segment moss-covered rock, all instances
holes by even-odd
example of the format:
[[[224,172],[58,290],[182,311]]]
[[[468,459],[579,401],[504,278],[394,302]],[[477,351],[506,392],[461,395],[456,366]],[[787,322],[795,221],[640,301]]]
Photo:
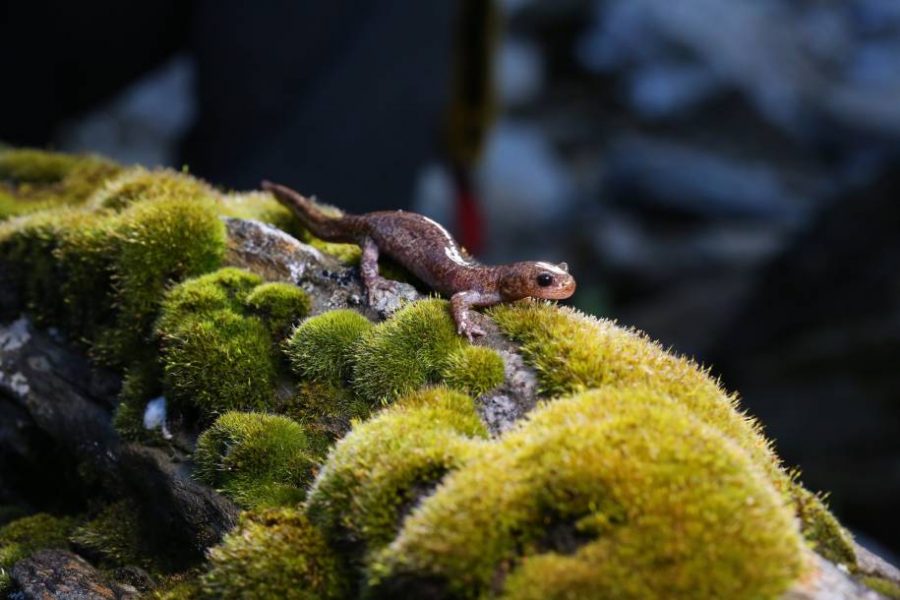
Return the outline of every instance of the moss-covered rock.
[[[121,168],[117,165],[99,157],[87,155],[72,155],[28,149],[0,149],[0,220],[10,217],[62,206],[82,204],[104,180],[115,175]]]
[[[373,570],[378,594],[394,598],[412,590],[438,587],[454,597],[557,598],[766,598],[778,596],[805,573],[804,545],[790,509],[743,449],[675,403],[658,400],[658,391],[606,389],[551,403],[536,411],[524,425],[482,452],[463,468],[445,478],[443,485],[408,517],[397,539],[380,555]]]
[[[833,556],[848,559],[846,535],[828,511],[816,507],[816,501],[785,471],[757,422],[740,409],[736,396],[728,393],[705,371],[691,361],[671,354],[639,332],[622,328],[610,321],[591,317],[569,308],[561,308],[545,302],[527,301],[494,307],[489,311],[502,331],[521,344],[521,352],[537,372],[542,393],[549,397],[601,387],[628,387],[637,385],[658,391],[665,397],[685,407],[696,418],[718,429],[742,448],[767,475],[778,490],[802,509],[804,533],[816,546],[827,550]]]
[[[320,526],[331,541],[340,546],[353,548],[357,555],[378,549],[392,540],[406,513],[419,496],[432,489],[448,473],[467,461],[481,447],[476,438],[486,437],[486,431],[475,411],[472,399],[460,393],[443,388],[428,388],[405,397],[373,418],[357,426],[334,447],[310,491],[306,506],[311,520]]]
[[[280,598],[288,600],[332,600],[345,597],[347,579],[341,571],[339,560],[319,532],[300,512],[289,508],[259,512],[244,513],[236,530],[226,536],[221,545],[213,548],[209,551],[210,571],[202,578],[205,596],[211,598],[250,600]]]
[[[311,308],[311,299],[305,291],[294,285],[281,282],[273,282],[260,285],[253,289],[246,299],[246,303],[252,312],[262,318],[277,341],[285,338],[294,325],[307,316]]]
[[[440,380],[450,387],[463,391],[474,397],[481,395],[501,385],[504,380],[504,363],[502,357],[493,349],[480,346],[466,346],[452,353],[447,357],[441,370]]]
[[[388,320],[380,324],[364,335],[356,346],[352,378],[354,389],[357,395],[374,405],[388,403],[400,396],[440,380],[441,371],[450,355],[466,346],[467,342],[457,334],[447,301],[433,298],[415,302],[403,308]]]
[[[303,379],[338,386],[345,386],[351,377],[353,355],[355,344],[375,326],[358,312],[348,309],[341,309],[327,312],[307,319],[297,327],[285,345],[285,350],[294,372]]]
[[[219,417],[199,438],[194,456],[197,466],[196,474],[199,479],[224,493],[242,507],[251,508],[294,505],[304,498],[307,485],[312,480],[317,460],[303,427],[287,417],[254,413],[229,412]]]
[[[67,517],[57,517],[44,513],[40,513],[14,520],[0,528],[0,593],[4,593],[8,590],[10,583],[10,570],[15,563],[38,550],[50,548],[67,548],[69,536],[76,522],[72,519]]]

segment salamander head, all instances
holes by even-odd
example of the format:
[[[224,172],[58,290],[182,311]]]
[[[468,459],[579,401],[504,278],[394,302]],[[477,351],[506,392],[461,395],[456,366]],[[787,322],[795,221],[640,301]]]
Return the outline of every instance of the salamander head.
[[[570,297],[576,289],[576,283],[574,279],[568,272],[568,267],[565,262],[555,265],[545,262],[519,262],[501,267],[499,286],[500,294],[504,301],[511,301],[529,297],[541,299],[564,299]]]

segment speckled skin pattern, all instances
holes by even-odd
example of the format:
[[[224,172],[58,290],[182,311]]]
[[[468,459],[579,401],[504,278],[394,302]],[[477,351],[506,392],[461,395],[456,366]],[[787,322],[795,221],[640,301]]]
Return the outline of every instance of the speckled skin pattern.
[[[484,334],[483,330],[472,322],[468,310],[529,297],[545,299],[562,299],[570,297],[575,292],[576,284],[565,263],[555,265],[545,262],[523,262],[494,266],[480,265],[468,256],[442,226],[423,215],[402,211],[381,211],[358,215],[329,216],[320,210],[313,202],[288,187],[264,181],[262,187],[295,213],[312,234],[326,241],[358,244],[362,247],[361,274],[371,303],[377,289],[388,289],[395,283],[379,276],[377,262],[379,253],[386,254],[440,294],[450,298],[452,312],[459,333],[470,339]]]

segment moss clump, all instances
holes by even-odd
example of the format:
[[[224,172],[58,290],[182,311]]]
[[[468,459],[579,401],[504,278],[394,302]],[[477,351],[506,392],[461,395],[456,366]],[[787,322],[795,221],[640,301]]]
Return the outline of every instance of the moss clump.
[[[121,213],[116,233],[117,249],[114,284],[116,295],[117,318],[114,328],[97,343],[108,363],[113,364],[125,357],[133,354],[146,344],[166,289],[173,284],[208,272],[218,267],[224,254],[225,242],[224,226],[215,213],[215,205],[211,200],[197,199],[191,203],[179,198],[165,198],[133,205]]]
[[[789,508],[745,453],[715,428],[707,426],[677,404],[657,400],[657,391],[606,388],[548,404],[533,413],[530,419],[447,478],[407,519],[397,539],[379,555],[373,570],[377,595],[399,597],[417,584],[441,586],[454,597],[474,598],[493,593],[505,598],[776,598],[805,572],[804,545]]]
[[[338,558],[328,546],[321,534],[300,512],[290,509],[264,511],[260,513],[244,513],[236,530],[225,536],[222,544],[209,550],[210,571],[202,578],[205,595],[212,598],[248,600],[278,598],[294,600],[330,600],[345,597],[345,579],[342,575]]]
[[[307,485],[313,476],[317,460],[310,449],[310,442],[303,428],[297,423],[283,416],[254,413],[229,412],[221,416],[199,438],[194,456],[197,466],[197,478],[220,490],[244,508],[291,505],[303,499]]]
[[[355,311],[347,309],[330,311],[308,319],[297,327],[285,345],[285,350],[293,370],[298,376],[308,380],[340,386],[345,384],[350,378],[352,369],[353,349],[361,337],[373,328],[372,323]]]
[[[852,538],[829,511],[820,497],[810,492],[795,482],[793,486],[792,498],[794,509],[800,520],[804,535],[818,554],[837,564],[843,564],[851,568],[856,565],[857,559]]]
[[[121,167],[96,156],[82,156],[54,153],[28,149],[12,150],[0,149],[0,220],[8,217],[66,205],[80,205],[106,179],[116,174]]]
[[[511,305],[501,305],[491,309],[491,315],[503,332],[521,344],[521,353],[537,371],[542,395],[551,397],[584,391],[593,388],[643,386],[657,391],[681,404],[700,420],[719,429],[746,450],[781,490],[788,492],[790,481],[755,420],[740,412],[736,398],[727,394],[714,379],[689,360],[667,353],[659,345],[640,333],[622,328],[610,321],[593,318],[575,310],[541,302],[522,302]]]
[[[69,535],[75,524],[72,519],[64,517],[57,517],[44,513],[40,513],[15,520],[0,528],[0,593],[4,593],[8,590],[10,583],[10,570],[15,563],[27,557],[38,550],[50,548],[67,548]]]
[[[441,380],[450,387],[463,391],[474,397],[479,396],[501,385],[504,380],[504,363],[502,357],[493,349],[480,346],[466,346],[450,354],[447,358],[441,372]]]
[[[150,170],[140,167],[135,167],[125,171],[115,178],[107,180],[89,199],[89,205],[93,208],[111,209],[117,211],[142,201],[157,201],[208,202],[218,199],[215,191],[207,184],[186,174],[169,169]]]
[[[448,357],[468,344],[458,333],[449,311],[449,302],[437,299],[428,299],[415,302],[403,308],[387,321],[378,325],[362,337],[355,348],[355,358],[352,378],[354,390],[359,397],[374,405],[390,402],[402,395],[439,381],[442,369]]]
[[[155,588],[150,596],[154,600],[196,600],[203,597],[203,591],[199,577],[196,573],[188,572],[189,573],[180,574],[167,577]]]
[[[862,583],[871,589],[888,598],[900,600],[900,585],[892,581],[878,577],[872,576],[861,577]]]
[[[294,285],[280,282],[264,283],[254,288],[246,300],[247,306],[256,314],[262,318],[275,338],[280,340],[285,338],[292,326],[307,316],[311,308],[311,299],[305,291]]]
[[[106,566],[113,567],[129,565],[139,565],[147,568],[153,566],[153,561],[149,558],[149,554],[142,543],[141,524],[138,517],[139,513],[137,507],[129,501],[121,501],[106,506],[91,520],[75,528],[72,532],[69,539],[79,552]]]
[[[227,268],[183,283],[172,289],[166,297],[157,326],[157,333],[160,339],[166,396],[182,409],[193,408],[206,420],[229,410],[264,410],[272,403],[277,377],[278,349],[267,326],[259,317],[245,313],[247,300],[262,280],[257,276],[237,269]]]
[[[221,262],[225,244],[224,225],[218,220],[214,196],[198,192],[204,185],[186,176],[178,175],[181,187],[174,188],[167,181],[176,175],[142,172],[142,188],[125,201],[91,202],[90,206],[47,211],[5,222],[0,228],[0,254],[16,288],[21,290],[25,306],[42,325],[61,325],[74,338],[82,340],[90,346],[94,357],[107,365],[125,367],[127,358],[146,346],[163,293],[171,284],[213,269]],[[131,182],[133,174],[123,179]]]
[[[475,410],[472,399],[460,393],[443,388],[429,388],[405,397],[372,419],[357,426],[335,446],[309,493],[306,511],[312,521],[319,525],[329,539],[340,545],[348,544],[358,551],[379,549],[393,538],[405,513],[421,494],[432,488],[449,472],[457,468],[472,456],[477,446],[472,438],[486,437],[486,432]]]

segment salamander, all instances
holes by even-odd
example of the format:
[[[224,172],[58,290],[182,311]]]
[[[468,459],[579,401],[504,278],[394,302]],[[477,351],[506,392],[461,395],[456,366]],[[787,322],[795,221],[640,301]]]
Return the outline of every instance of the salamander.
[[[484,307],[529,297],[543,299],[566,299],[574,293],[576,284],[565,263],[553,264],[541,261],[528,261],[492,266],[482,265],[471,258],[442,226],[424,215],[401,210],[339,215],[326,214],[312,201],[286,186],[264,181],[262,187],[293,212],[313,235],[326,241],[358,244],[362,250],[360,269],[368,299],[371,304],[376,290],[389,289],[396,283],[379,276],[377,260],[380,253],[386,254],[440,294],[450,299],[451,312],[460,334],[471,340],[486,333],[472,321],[469,312],[474,307]]]

